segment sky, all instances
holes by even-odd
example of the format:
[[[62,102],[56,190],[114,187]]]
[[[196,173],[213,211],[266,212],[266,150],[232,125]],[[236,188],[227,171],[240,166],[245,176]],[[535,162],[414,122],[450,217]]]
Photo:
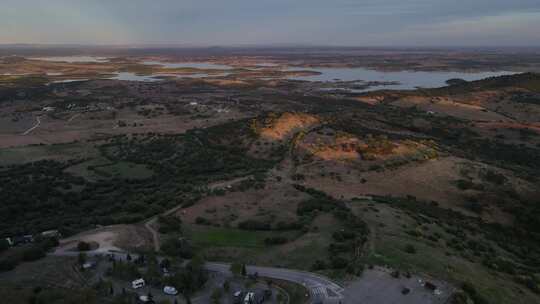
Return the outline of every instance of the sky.
[[[0,44],[23,43],[52,44],[89,44],[122,45],[170,44],[195,46],[276,45],[377,46],[540,46],[540,0],[302,0],[2,0],[0,11]]]

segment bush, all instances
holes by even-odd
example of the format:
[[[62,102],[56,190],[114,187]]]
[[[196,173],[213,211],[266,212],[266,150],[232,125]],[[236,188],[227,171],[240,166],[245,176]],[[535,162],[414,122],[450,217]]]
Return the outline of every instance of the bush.
[[[485,180],[497,185],[501,185],[505,183],[507,180],[506,176],[503,175],[492,170],[487,170],[484,175]]]
[[[9,248],[9,244],[7,240],[5,239],[0,239],[0,252],[7,250]]]
[[[161,249],[166,255],[171,256],[178,256],[185,259],[189,259],[193,257],[193,250],[187,241],[180,239],[175,238],[171,238],[164,241],[161,247]]]
[[[357,235],[353,232],[347,231],[337,231],[332,234],[332,236],[336,241],[341,242],[348,240],[354,239],[356,236]]]
[[[22,257],[24,261],[34,261],[39,259],[45,257],[45,251],[41,248],[37,246],[32,246],[28,248],[25,248],[23,252]]]
[[[334,201],[327,199],[317,199],[313,198],[315,199],[310,199],[299,203],[297,209],[297,214],[301,216],[315,211],[327,212],[331,211],[336,208],[336,205]]]
[[[253,220],[247,220],[239,223],[238,226],[239,229],[250,230],[271,230],[271,225],[268,223],[255,220],[251,219]]]
[[[470,283],[466,282],[468,283],[464,283],[462,286],[463,291],[472,299],[475,304],[487,304],[488,302],[484,297],[477,292],[475,287]]]
[[[172,232],[176,232],[181,233],[182,231],[182,223],[180,219],[176,217],[172,216],[159,216],[158,220],[159,222],[159,229],[158,229],[160,233],[165,234]]]
[[[0,259],[0,272],[13,270],[17,265],[19,263],[17,259],[13,257],[8,257]]]
[[[211,222],[207,219],[203,217],[200,217],[200,216],[196,218],[195,223],[199,225],[211,225]]]
[[[472,189],[474,187],[474,183],[468,180],[465,180],[461,179],[457,181],[456,184],[459,189],[464,190]]]
[[[404,247],[404,251],[410,254],[414,254],[416,253],[416,249],[413,245],[409,244],[408,244]]]
[[[284,244],[288,242],[288,239],[285,237],[279,236],[275,236],[277,237],[270,237],[265,239],[265,241],[264,241],[267,246]]]
[[[90,244],[86,242],[82,241],[80,241],[77,245],[77,250],[80,251],[89,251],[91,248]]]
[[[332,257],[331,260],[331,264],[332,268],[337,269],[342,269],[348,266],[348,262],[345,258],[339,257]]]
[[[284,230],[282,231],[289,230],[297,230],[302,229],[303,225],[301,222],[295,222],[289,223],[281,221],[276,224],[275,230]]]
[[[321,260],[316,260],[311,267],[312,270],[314,271],[326,269],[328,266],[325,261]]]

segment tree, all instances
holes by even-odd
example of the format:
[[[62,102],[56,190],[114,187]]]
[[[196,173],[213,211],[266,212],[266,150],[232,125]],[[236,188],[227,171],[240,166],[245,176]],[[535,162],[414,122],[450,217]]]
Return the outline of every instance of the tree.
[[[5,239],[1,239],[0,242],[0,252],[7,250],[9,248],[9,244],[7,240]]]
[[[162,268],[166,268],[166,269],[170,268],[170,264],[171,264],[169,259],[163,259],[160,263],[160,267]]]
[[[91,248],[90,244],[86,242],[80,241],[77,245],[77,250],[80,251],[89,251]]]
[[[242,267],[241,272],[242,276],[247,276],[247,272],[246,265],[244,264],[242,264]]]
[[[230,270],[233,275],[241,275],[242,273],[243,265],[239,263],[235,262],[236,263],[232,263],[230,267]]]
[[[201,256],[196,256],[189,262],[183,270],[177,272],[172,280],[175,282],[175,286],[179,287],[179,288],[185,297],[187,302],[190,303],[190,298],[193,293],[202,287],[203,287],[207,280],[208,279],[206,271],[204,268],[204,261]]]
[[[223,293],[222,289],[218,288],[217,288],[213,290],[211,297],[214,304],[219,304],[222,297]]]
[[[147,270],[145,276],[148,282],[152,285],[156,285],[160,283],[161,275],[158,264],[157,260],[154,255],[148,259]]]
[[[78,264],[81,266],[86,263],[87,257],[86,253],[82,252],[81,251],[78,255]]]
[[[404,251],[411,254],[415,254],[416,253],[416,249],[413,245],[409,244],[407,244],[404,249]]]

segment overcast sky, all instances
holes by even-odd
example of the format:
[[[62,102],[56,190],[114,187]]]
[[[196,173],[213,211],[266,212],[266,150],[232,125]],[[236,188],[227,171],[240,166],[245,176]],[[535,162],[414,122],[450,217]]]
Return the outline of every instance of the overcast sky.
[[[201,0],[2,0],[0,10],[0,43],[71,43],[94,44],[178,44],[204,46],[251,44],[263,45],[282,44],[373,46],[540,46],[540,0]]]

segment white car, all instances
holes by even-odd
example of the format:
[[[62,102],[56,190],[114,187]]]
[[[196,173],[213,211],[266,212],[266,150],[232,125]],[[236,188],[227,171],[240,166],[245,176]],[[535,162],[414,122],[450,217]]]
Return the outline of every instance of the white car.
[[[143,278],[135,280],[132,283],[132,287],[133,289],[137,289],[141,288],[145,286],[145,282]]]
[[[178,294],[178,290],[174,287],[170,286],[166,286],[163,288],[163,292],[168,295],[176,295]]]
[[[139,295],[139,301],[145,303],[150,302],[150,298],[149,297],[145,295],[141,295],[140,297]]]

